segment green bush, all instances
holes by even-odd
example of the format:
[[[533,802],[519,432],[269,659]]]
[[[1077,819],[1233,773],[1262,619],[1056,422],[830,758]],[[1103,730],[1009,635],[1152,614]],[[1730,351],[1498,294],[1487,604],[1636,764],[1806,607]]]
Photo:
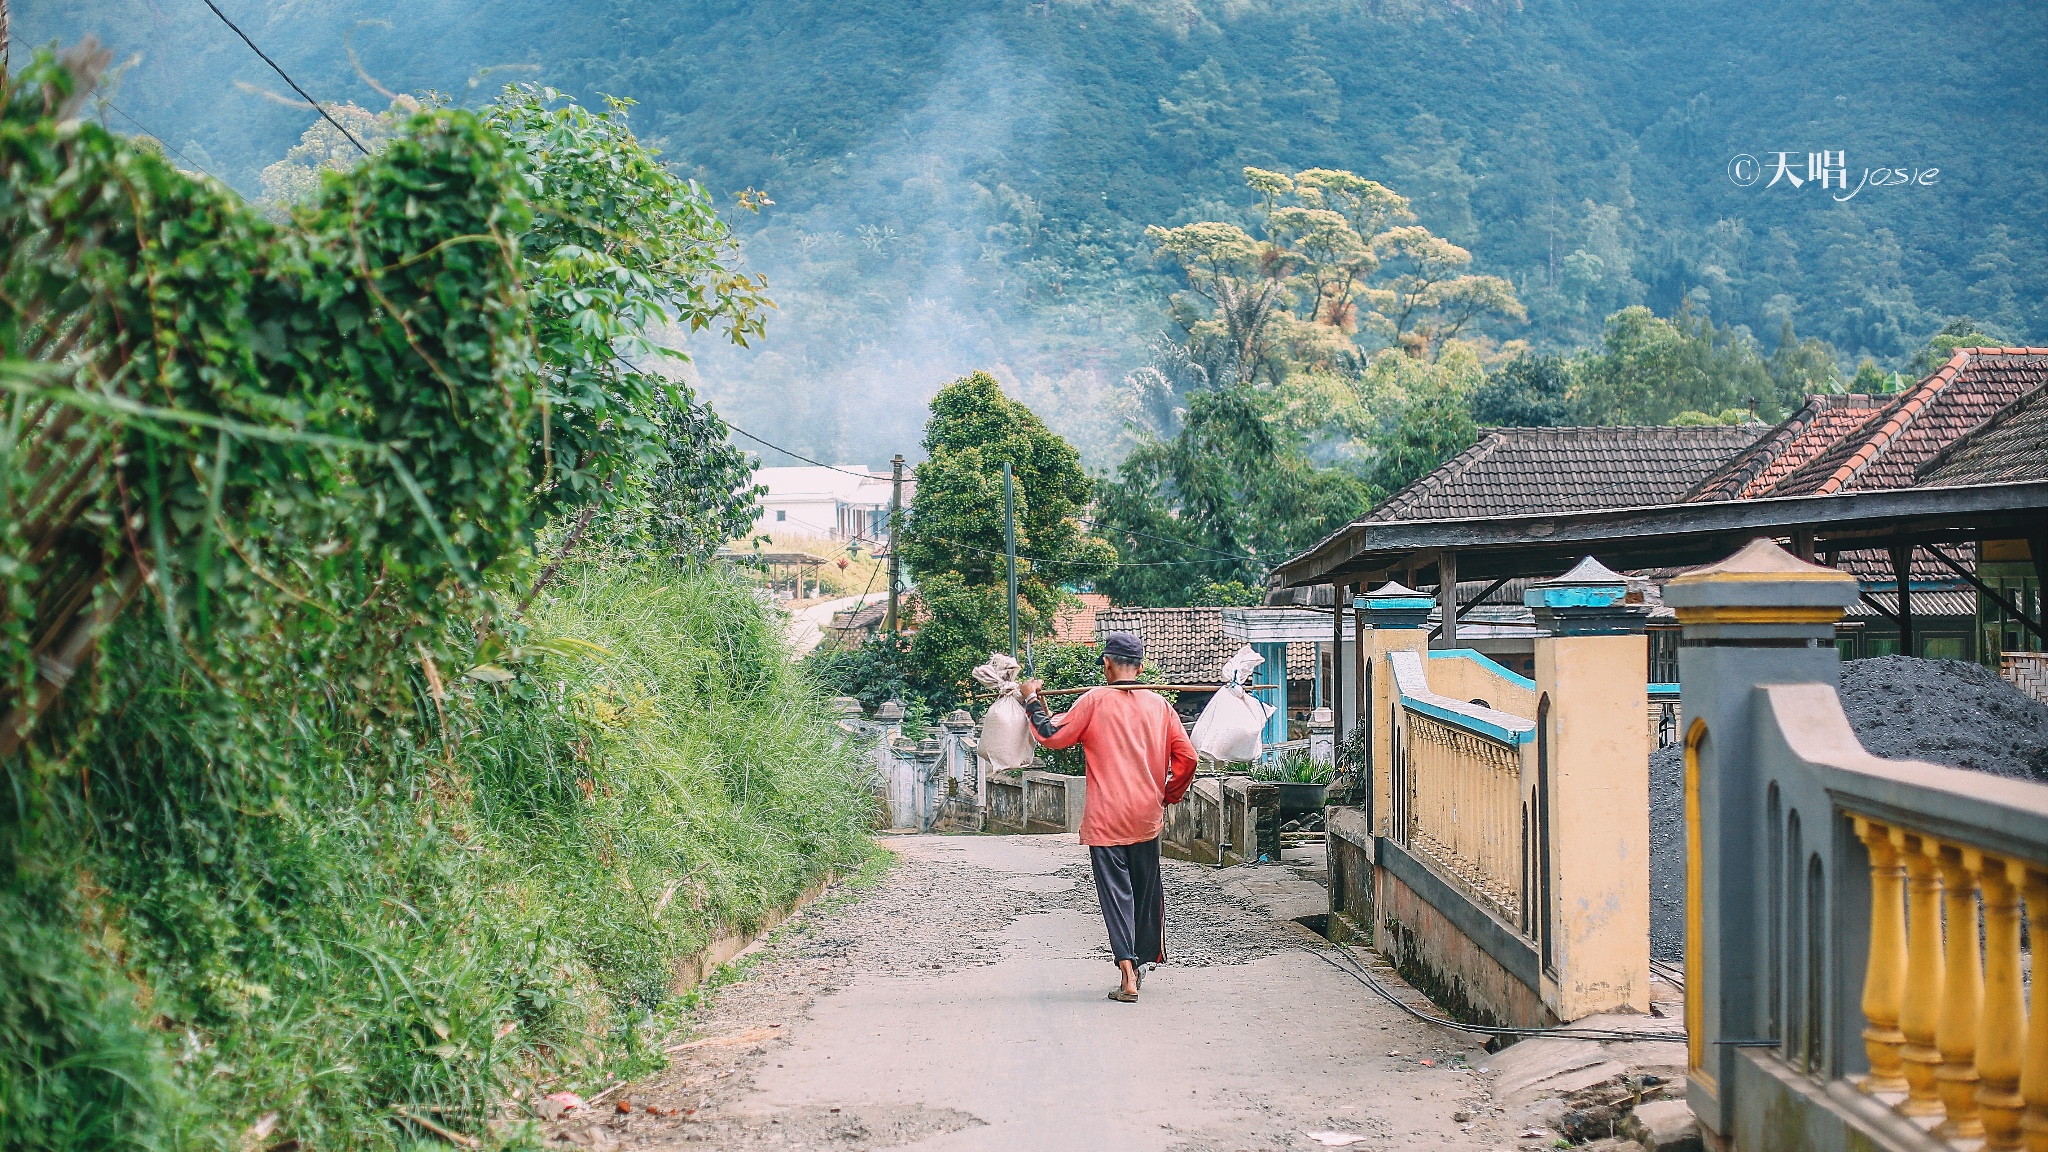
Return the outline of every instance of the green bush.
[[[87,732],[71,765],[10,763],[0,789],[0,909],[10,920],[0,958],[0,1147],[30,1149],[230,1147],[267,1112],[281,1114],[271,1139],[296,1138],[304,1148],[402,1147],[417,1134],[399,1112],[482,1133],[509,1089],[552,1075],[570,1087],[643,1070],[659,1059],[648,1028],[669,1019],[674,966],[732,926],[749,927],[820,879],[865,860],[872,793],[809,683],[786,661],[774,623],[743,585],[717,572],[588,563],[565,568],[534,610],[536,631],[599,644],[610,656],[584,660],[527,649],[509,681],[456,680],[439,707],[422,681],[380,698],[373,682],[317,675],[302,646],[274,694],[257,700],[213,690],[170,645],[160,621],[134,613],[109,637],[102,675],[115,707]]]

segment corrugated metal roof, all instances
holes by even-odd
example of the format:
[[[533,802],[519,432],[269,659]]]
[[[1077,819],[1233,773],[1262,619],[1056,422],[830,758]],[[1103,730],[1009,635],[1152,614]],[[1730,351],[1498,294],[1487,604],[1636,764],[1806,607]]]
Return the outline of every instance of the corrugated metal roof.
[[[1915,621],[1929,617],[1975,617],[1977,609],[1976,593],[1972,590],[1936,589],[1916,589],[1911,590],[1910,600]],[[1880,591],[1867,589],[1865,593],[1891,613],[1897,612],[1897,595],[1895,591]],[[1883,617],[1868,604],[1860,600],[1846,611],[1849,618],[1863,618],[1882,621]]]

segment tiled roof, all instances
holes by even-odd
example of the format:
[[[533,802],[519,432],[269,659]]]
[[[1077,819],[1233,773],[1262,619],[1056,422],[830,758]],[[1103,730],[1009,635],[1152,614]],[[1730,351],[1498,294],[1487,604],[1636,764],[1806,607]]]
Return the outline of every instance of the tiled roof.
[[[1483,430],[1473,446],[1387,499],[1364,518],[1368,522],[1475,517],[1597,509],[1673,502],[1760,436],[1758,426],[1704,426],[1493,428]]]
[[[1113,606],[1109,596],[1099,593],[1078,593],[1078,603],[1061,609],[1054,617],[1055,641],[1069,644],[1094,644],[1097,638],[1095,623],[1098,612]]]
[[[1811,395],[1799,411],[1724,464],[1692,489],[1685,499],[1690,502],[1750,498],[1762,494],[1793,471],[1819,455],[1874,414],[1876,403],[1870,395]]]
[[[1116,631],[1138,634],[1145,643],[1145,664],[1170,683],[1217,684],[1224,664],[1242,645],[1223,636],[1222,607],[1156,608],[1115,607],[1098,611],[1094,620],[1097,638]],[[1288,679],[1306,679],[1315,675],[1314,646],[1304,643],[1288,645]]]
[[[1922,484],[1935,486],[2048,480],[2048,385],[2036,388],[1921,465],[1917,476]]]
[[[2048,348],[1959,348],[1947,364],[1885,405],[1852,432],[1759,495],[1779,496],[1822,495],[1846,490],[1893,488],[1913,484],[1917,468],[2024,394],[2048,381]]]

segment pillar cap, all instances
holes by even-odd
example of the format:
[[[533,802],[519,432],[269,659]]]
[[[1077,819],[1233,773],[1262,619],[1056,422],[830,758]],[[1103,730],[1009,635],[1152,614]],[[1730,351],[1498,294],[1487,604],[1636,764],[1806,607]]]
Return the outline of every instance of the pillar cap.
[[[946,728],[961,731],[965,731],[973,728],[975,722],[971,714],[963,709],[955,709],[944,718],[943,723]]]
[[[858,717],[863,715],[864,711],[858,699],[850,696],[834,697],[832,705],[834,711],[843,716]]]
[[[1380,588],[1356,600],[1354,606],[1363,607],[1369,614],[1372,627],[1379,629],[1419,629],[1426,625],[1428,615],[1436,606],[1433,598],[1390,580]]]
[[[1648,607],[1627,602],[1627,579],[1589,554],[1565,574],[1532,584],[1524,593],[1524,603],[1534,611],[1538,625],[1559,636],[1621,635],[1639,633],[1647,628]]]
[[[1851,574],[1803,561],[1767,538],[1758,538],[1722,561],[1683,574],[1665,583],[1662,597],[1685,625],[1724,624],[1834,624],[1859,597],[1859,584]]]
[[[899,701],[891,700],[885,702],[878,707],[875,714],[877,720],[884,723],[897,722],[901,721],[906,715],[905,706]]]

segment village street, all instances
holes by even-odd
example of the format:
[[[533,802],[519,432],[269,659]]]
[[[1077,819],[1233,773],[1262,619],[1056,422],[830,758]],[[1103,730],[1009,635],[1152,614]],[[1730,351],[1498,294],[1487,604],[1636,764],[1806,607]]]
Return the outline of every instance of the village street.
[[[1330,1147],[1444,1149],[1513,1147],[1517,1133],[1486,1098],[1485,1052],[1468,1038],[1415,1021],[1315,954],[1327,944],[1255,903],[1287,913],[1290,870],[1276,866],[1215,871],[1172,861],[1166,865],[1169,964],[1150,976],[1136,1005],[1104,999],[1113,982],[1083,848],[1067,837],[890,837],[898,859],[874,888],[830,895],[778,931],[745,980],[721,990],[691,1036],[705,1042],[676,1053],[666,1073],[613,1093],[592,1113],[554,1125],[555,1146],[665,1148],[1174,1149],[1196,1152]]]

